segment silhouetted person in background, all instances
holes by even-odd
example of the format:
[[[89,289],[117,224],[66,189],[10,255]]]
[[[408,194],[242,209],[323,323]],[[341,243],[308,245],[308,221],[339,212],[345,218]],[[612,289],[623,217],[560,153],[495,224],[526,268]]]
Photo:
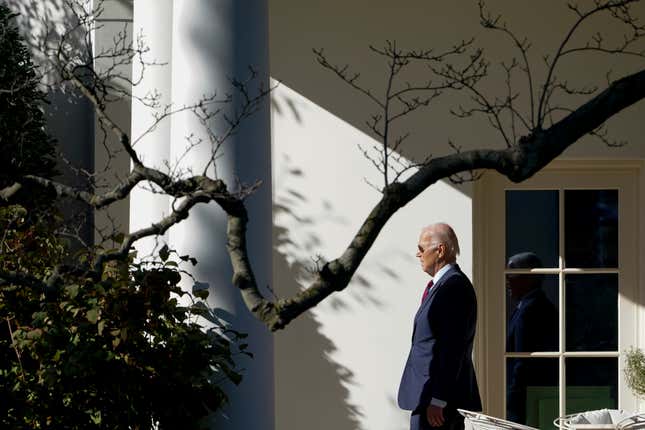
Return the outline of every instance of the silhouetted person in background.
[[[558,350],[558,313],[556,307],[547,297],[542,288],[543,274],[508,274],[507,279],[507,288],[514,306],[507,327],[506,352],[541,352]],[[552,359],[530,358],[509,358],[507,362],[507,419],[526,425],[527,387],[534,386],[557,386],[557,372],[553,372]],[[511,256],[507,264],[508,269],[529,269],[543,267],[538,256],[530,251]]]

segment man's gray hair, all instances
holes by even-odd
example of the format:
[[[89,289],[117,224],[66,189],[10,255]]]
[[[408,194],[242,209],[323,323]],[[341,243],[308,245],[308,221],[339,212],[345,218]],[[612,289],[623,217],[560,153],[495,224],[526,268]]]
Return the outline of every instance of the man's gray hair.
[[[446,246],[447,254],[447,260],[450,261],[456,260],[456,257],[460,254],[460,249],[458,239],[452,227],[446,223],[436,223],[424,228],[425,231],[432,234],[434,243],[442,243]]]

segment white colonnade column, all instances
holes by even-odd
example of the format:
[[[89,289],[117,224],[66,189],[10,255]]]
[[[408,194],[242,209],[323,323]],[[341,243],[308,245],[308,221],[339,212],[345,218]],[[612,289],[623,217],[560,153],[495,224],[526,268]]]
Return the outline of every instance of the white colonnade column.
[[[135,144],[134,149],[146,166],[166,171],[165,164],[169,161],[171,118],[166,118],[151,130],[147,130],[155,123],[155,116],[171,103],[171,75],[172,39],[171,35],[172,21],[172,0],[135,0],[134,4],[133,17],[133,43],[135,48],[139,42],[137,38],[142,37],[140,48],[149,49],[143,56],[144,62],[166,65],[145,65],[136,59],[133,63],[132,74],[134,82],[143,77],[139,84],[133,87],[133,98],[147,99],[148,103],[133,100],[132,106],[131,137],[133,141],[141,137]],[[151,193],[150,184],[144,183],[134,188],[130,195],[130,231],[135,231],[149,226],[169,213],[169,199],[166,195]],[[140,258],[151,254],[157,246],[157,251],[167,240],[168,233],[157,239],[147,238],[137,242],[136,247]],[[153,94],[159,107],[149,106]]]
[[[174,0],[172,36],[172,101],[177,107],[194,103],[206,94],[233,94],[233,103],[212,107],[223,111],[207,124],[220,134],[227,126],[222,114],[232,117],[241,102],[229,79],[234,77],[242,81],[249,76],[249,65],[258,71],[258,76],[248,87],[251,93],[255,93],[261,82],[267,88],[269,77],[268,42],[268,0]],[[232,271],[226,248],[226,216],[216,203],[195,206],[188,219],[169,230],[170,247],[199,260],[193,271],[196,280],[210,283],[209,305],[215,309],[218,316],[233,329],[248,334],[249,349],[254,355],[253,360],[240,354],[235,362],[244,370],[241,385],[225,387],[231,401],[224,411],[210,418],[210,428],[274,430],[273,337],[263,324],[259,323],[246,308],[237,289],[232,286]],[[269,285],[272,278],[272,256],[271,249],[272,221],[269,100],[266,96],[259,111],[244,121],[239,131],[226,141],[217,162],[217,177],[225,180],[230,189],[235,189],[238,178],[245,183],[263,180],[262,188],[246,200],[250,220],[247,235],[250,257],[259,286]],[[197,116],[185,111],[173,117],[171,135],[171,164],[182,157],[181,166],[200,175],[211,154],[211,145]],[[185,155],[189,135],[193,142],[203,139]],[[215,171],[211,168],[208,173],[214,177]]]

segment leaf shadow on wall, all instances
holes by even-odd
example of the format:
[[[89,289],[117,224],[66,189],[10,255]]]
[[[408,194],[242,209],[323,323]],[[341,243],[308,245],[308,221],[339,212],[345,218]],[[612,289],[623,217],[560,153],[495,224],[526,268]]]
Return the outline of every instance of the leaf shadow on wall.
[[[374,380],[374,368],[388,361],[371,363],[369,370],[362,367],[369,365],[364,360],[377,350],[368,339],[382,338],[383,324],[365,324],[365,318],[376,315],[381,321],[391,308],[376,285],[397,285],[401,281],[392,251],[372,251],[366,263],[354,276],[346,290],[331,295],[317,308],[302,315],[275,336],[276,396],[276,426],[282,430],[306,428],[352,430],[371,428],[405,428],[408,420],[395,418],[400,411],[390,398],[394,389],[384,382],[389,378]],[[326,173],[317,167],[326,162],[315,154],[319,149],[336,154],[337,145],[315,148],[310,140],[298,141],[299,133],[309,126],[310,117],[316,120],[307,103],[283,93],[274,93],[271,99],[274,121],[279,127],[287,121],[293,129],[288,138],[299,142],[288,144],[282,143],[274,147],[274,179],[273,278],[277,296],[281,298],[291,297],[310,284],[311,271],[315,266],[314,260],[321,253],[328,258],[338,257],[342,249],[331,251],[352,237],[357,226],[355,217],[369,213],[368,195],[356,196],[365,201],[355,204],[340,204],[334,192],[354,192],[352,187],[341,190],[321,179]],[[373,427],[375,418],[367,415],[375,406],[362,403],[369,397],[388,409],[379,411],[378,425]],[[341,341],[334,339],[335,333],[343,336],[344,345],[353,338],[352,351],[341,351]],[[338,325],[332,322],[336,316],[351,324],[340,334]],[[340,161],[329,168],[343,171],[349,163]],[[386,423],[381,419],[394,420]]]
[[[354,384],[354,375],[349,369],[332,361],[329,357],[336,349],[333,341],[321,333],[321,324],[316,320],[311,312],[307,312],[294,321],[286,329],[275,334],[276,414],[276,428],[283,430],[293,430],[305,428],[312,430],[359,430],[361,413],[359,409],[348,401],[349,390],[345,386]],[[273,261],[274,283],[280,286],[279,297],[291,297],[302,289],[297,280],[307,269],[307,265],[300,261],[288,262],[286,255],[278,251],[280,245],[289,240],[287,228],[274,226],[274,242]],[[274,212],[284,210],[274,206]]]

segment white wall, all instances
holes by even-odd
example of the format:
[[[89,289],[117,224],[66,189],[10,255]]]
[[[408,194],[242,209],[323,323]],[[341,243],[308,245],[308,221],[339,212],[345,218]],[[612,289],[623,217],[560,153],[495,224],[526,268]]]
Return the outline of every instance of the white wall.
[[[449,221],[462,241],[463,254],[458,261],[469,275],[472,267],[471,201],[469,197],[446,183],[439,183],[397,213],[387,225],[346,290],[334,295],[276,335],[276,428],[283,429],[405,429],[408,425],[408,415],[396,406],[396,391],[409,346],[413,317],[428,278],[421,270],[415,256],[419,230],[425,225],[439,221]],[[355,146],[373,145],[373,139],[282,84],[273,94],[274,225],[274,289],[279,297],[289,296],[307,284],[307,268],[313,267],[313,259],[318,253],[328,260],[338,257],[380,196],[365,180],[378,185],[382,180],[380,174]]]
[[[435,2],[412,0],[397,3],[384,0],[270,1],[270,48],[272,77],[282,82],[273,97],[274,244],[274,287],[279,296],[289,296],[306,284],[306,270],[318,252],[328,258],[338,257],[379,195],[362,180],[379,181],[375,168],[362,157],[356,145],[373,143],[365,122],[375,110],[368,100],[316,63],[312,48],[323,48],[329,60],[361,73],[359,81],[378,95],[385,92],[387,64],[370,50],[368,45],[383,46],[385,40],[396,40],[399,47],[444,50],[461,40],[476,37],[476,46],[484,48],[491,65],[483,89],[490,97],[507,93],[500,63],[518,55],[501,35],[480,28],[477,1]],[[276,334],[276,428],[288,430],[304,428],[365,429],[403,429],[408,427],[408,415],[396,408],[396,389],[409,344],[411,323],[425,280],[413,256],[419,227],[441,219],[453,224],[462,243],[461,265],[470,276],[478,247],[472,243],[472,186],[457,187],[447,182],[434,185],[393,217],[371,250],[350,286]],[[468,100],[463,95],[447,93],[427,110],[403,121],[396,130],[413,132],[404,153],[412,159],[452,153],[448,139],[465,148],[504,148],[504,143],[483,119],[459,120],[450,115],[449,110]],[[487,1],[493,13],[504,12],[503,20],[521,37],[527,36],[532,42],[530,53],[536,82],[544,78],[542,55],[554,53],[574,16],[564,6],[525,0]],[[607,122],[614,138],[630,142],[623,148],[608,148],[595,139],[585,138],[566,151],[562,158],[645,158],[641,122],[645,114],[645,103],[640,103]],[[561,76],[582,85],[605,86],[605,71],[612,69],[615,78],[642,68],[642,60],[589,54],[564,61]],[[599,29],[616,30],[614,23],[599,19],[582,32],[587,35]],[[525,78],[519,74],[513,85],[523,92],[521,110],[528,113]],[[426,82],[426,68],[413,69],[407,79]],[[572,106],[585,100],[568,99]],[[616,42],[620,36],[606,40]]]

